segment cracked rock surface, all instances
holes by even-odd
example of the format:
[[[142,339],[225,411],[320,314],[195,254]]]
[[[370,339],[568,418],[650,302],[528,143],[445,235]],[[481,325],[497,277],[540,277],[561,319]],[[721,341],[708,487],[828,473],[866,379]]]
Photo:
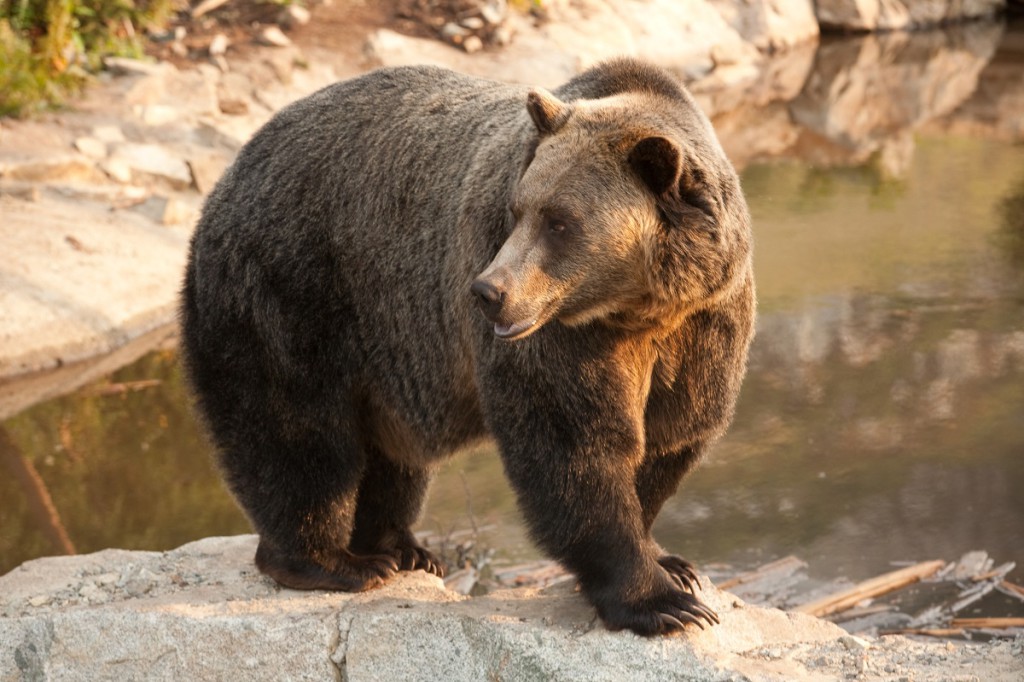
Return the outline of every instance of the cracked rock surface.
[[[703,580],[703,599],[721,615],[722,625],[666,638],[645,639],[626,632],[608,632],[570,582],[550,588],[505,590],[478,597],[464,597],[445,590],[440,580],[421,572],[403,574],[382,588],[357,595],[280,589],[252,566],[256,536],[204,539],[167,552],[108,550],[90,555],[31,560],[0,579],[0,680],[204,679],[417,680],[475,681],[484,680],[899,680],[1015,680],[1024,667],[1020,643],[977,644],[923,643],[895,637],[872,640],[851,637],[837,626],[809,616],[750,606]]]

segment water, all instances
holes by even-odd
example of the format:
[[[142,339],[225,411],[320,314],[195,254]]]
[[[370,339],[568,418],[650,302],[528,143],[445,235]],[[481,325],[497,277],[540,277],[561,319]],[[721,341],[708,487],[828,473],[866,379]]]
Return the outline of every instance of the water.
[[[830,42],[814,53],[790,55],[740,85],[697,84],[697,96],[712,114],[727,149],[740,167],[754,220],[760,312],[749,372],[732,430],[664,508],[654,531],[663,545],[703,564],[722,562],[746,568],[793,553],[807,560],[813,577],[862,579],[892,569],[892,562],[956,557],[971,549],[985,549],[998,561],[1024,562],[1024,178],[1024,61],[1022,33],[983,24],[915,37],[884,36]],[[0,573],[36,556],[107,548],[166,549],[202,536],[248,532],[247,522],[222,487],[192,416],[174,352],[162,349],[71,395],[34,406],[0,424],[0,515]],[[508,561],[538,556],[526,538],[495,452],[487,449],[459,457],[442,468],[420,526],[441,532],[483,525],[482,539]],[[112,392],[107,386],[152,379],[159,384]]]

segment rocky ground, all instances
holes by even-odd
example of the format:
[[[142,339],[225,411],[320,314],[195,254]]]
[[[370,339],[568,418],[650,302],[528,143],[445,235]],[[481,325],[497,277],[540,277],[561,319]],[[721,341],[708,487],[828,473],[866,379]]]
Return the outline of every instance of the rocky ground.
[[[422,572],[402,575],[381,589],[362,594],[304,593],[281,589],[257,573],[251,563],[256,537],[207,538],[168,552],[104,551],[93,555],[35,560],[0,578],[0,680],[37,679],[85,680],[114,679],[341,679],[350,681],[387,679],[500,680],[767,680],[1004,681],[1018,680],[1024,668],[1022,641],[979,644],[911,641],[901,637],[866,639],[851,636],[835,625],[808,616],[751,606],[703,581],[701,597],[721,615],[721,625],[666,638],[644,639],[629,633],[608,633],[570,581],[547,589],[515,589],[469,598],[445,589],[441,581]]]

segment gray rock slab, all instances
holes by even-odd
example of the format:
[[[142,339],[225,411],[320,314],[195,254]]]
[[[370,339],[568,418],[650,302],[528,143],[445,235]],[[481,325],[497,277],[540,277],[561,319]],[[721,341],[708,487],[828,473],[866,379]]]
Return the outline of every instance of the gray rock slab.
[[[804,615],[752,606],[702,580],[703,598],[721,615],[721,625],[668,637],[644,639],[627,632],[608,632],[570,581],[550,588],[503,590],[480,597],[465,597],[446,590],[441,580],[421,572],[402,574],[380,589],[356,595],[280,589],[254,569],[255,535],[204,539],[167,552],[108,550],[90,555],[33,560],[0,577],[0,680],[250,679],[371,681],[384,679],[465,681],[636,680],[880,680],[884,679],[945,680],[965,670],[983,680],[1013,680],[1020,671],[1019,652],[1009,642],[990,645],[912,642],[903,638],[852,638],[833,624]]]
[[[37,203],[0,195],[0,243],[4,252],[18,256],[0,261],[0,379],[52,368],[108,352],[148,331],[173,320],[191,225],[162,226],[128,210],[111,210],[108,203],[63,197],[54,191]]]

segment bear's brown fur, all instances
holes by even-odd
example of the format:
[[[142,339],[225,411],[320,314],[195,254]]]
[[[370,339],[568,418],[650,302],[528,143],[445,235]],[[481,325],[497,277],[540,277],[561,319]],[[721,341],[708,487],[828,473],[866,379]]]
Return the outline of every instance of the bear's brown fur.
[[[596,66],[552,93],[479,80],[428,67],[387,69],[331,86],[279,112],[247,145],[208,199],[190,253],[181,309],[185,361],[227,481],[261,536],[256,564],[281,583],[296,588],[367,590],[401,569],[443,572],[438,561],[411,534],[433,469],[444,456],[488,436],[495,440],[532,535],[542,548],[578,575],[583,591],[609,627],[651,634],[718,620],[693,594],[693,567],[656,545],[649,530],[661,506],[731,420],[752,333],[754,305],[749,217],[736,175],[691,97],[663,71],[625,58]]]

